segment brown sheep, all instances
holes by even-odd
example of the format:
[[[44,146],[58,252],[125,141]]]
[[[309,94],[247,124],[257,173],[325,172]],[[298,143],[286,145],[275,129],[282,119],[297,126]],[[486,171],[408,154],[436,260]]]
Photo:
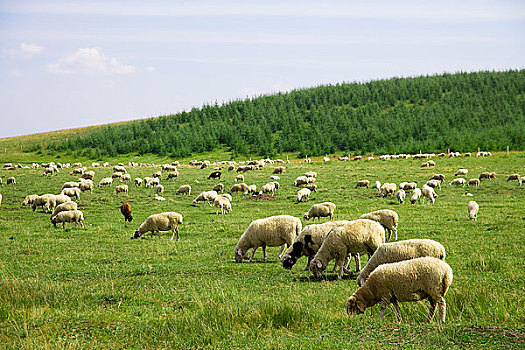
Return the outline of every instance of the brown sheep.
[[[131,210],[131,205],[129,202],[125,201],[124,201],[120,207],[120,210],[125,219],[125,221],[127,221],[131,222],[133,218],[132,219]]]

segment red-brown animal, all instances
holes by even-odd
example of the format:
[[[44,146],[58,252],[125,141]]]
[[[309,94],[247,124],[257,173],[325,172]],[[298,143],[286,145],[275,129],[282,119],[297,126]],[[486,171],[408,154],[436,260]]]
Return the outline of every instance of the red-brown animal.
[[[120,210],[123,215],[125,219],[125,221],[127,221],[131,222],[133,218],[132,219],[131,210],[131,205],[129,202],[125,201],[125,203],[124,201],[120,207]]]

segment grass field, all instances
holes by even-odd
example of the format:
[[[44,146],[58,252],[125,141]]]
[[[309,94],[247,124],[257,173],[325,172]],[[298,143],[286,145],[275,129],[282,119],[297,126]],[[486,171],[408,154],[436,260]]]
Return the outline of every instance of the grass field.
[[[166,202],[154,201],[152,189],[130,187],[129,195],[114,196],[109,188],[83,193],[79,205],[85,216],[86,227],[52,228],[48,214],[19,206],[27,194],[59,193],[62,183],[77,179],[66,170],[50,178],[42,177],[42,170],[0,170],[4,183],[0,190],[4,197],[0,212],[0,342],[6,348],[303,348],[481,348],[525,348],[525,187],[505,180],[510,173],[525,173],[525,152],[482,158],[436,159],[436,168],[419,169],[420,161],[406,160],[314,163],[291,162],[282,176],[276,201],[250,201],[234,194],[232,214],[215,216],[215,208],[191,205],[193,198],[201,191],[210,189],[218,181],[206,179],[211,170],[181,166],[181,179],[161,182],[165,187]],[[269,260],[263,264],[260,249],[256,254],[254,263],[235,264],[233,251],[237,240],[252,220],[278,214],[301,216],[315,202],[332,201],[337,205],[336,220],[355,219],[365,212],[387,208],[399,213],[399,239],[430,238],[441,242],[447,250],[447,260],[454,272],[454,280],[447,296],[447,321],[442,325],[424,323],[429,302],[400,304],[404,323],[398,325],[392,308],[387,309],[384,321],[379,323],[379,306],[372,307],[359,317],[348,317],[345,312],[345,302],[356,289],[355,276],[347,276],[341,281],[328,271],[324,280],[317,280],[308,272],[303,271],[306,259],[302,257],[292,271],[284,270],[276,257],[278,248],[268,248]],[[423,183],[434,173],[445,173],[446,181],[434,205],[397,204],[393,199],[377,198],[374,189],[354,189],[355,181],[362,179],[385,182],[417,181]],[[167,233],[158,238],[129,240],[135,230],[148,215],[165,211],[176,211],[184,216],[180,242],[170,241]],[[469,189],[475,197],[464,197],[464,188],[447,186],[458,168],[469,168],[469,179],[484,171],[496,171],[497,179]],[[295,200],[297,189],[291,185],[296,177],[310,170],[318,172],[319,192],[311,195],[310,202],[297,204]],[[273,166],[268,164],[265,169],[246,173],[246,182],[259,187],[269,181]],[[125,223],[117,208],[124,199],[133,205],[133,223]],[[467,220],[467,204],[472,198],[480,204],[478,222]],[[132,177],[150,176],[157,168],[129,168]],[[181,184],[192,184],[191,197],[176,196],[175,191]],[[223,183],[229,189],[236,174],[224,171]],[[95,182],[111,174],[111,169],[96,169]],[[5,186],[5,177],[15,175],[17,186]]]

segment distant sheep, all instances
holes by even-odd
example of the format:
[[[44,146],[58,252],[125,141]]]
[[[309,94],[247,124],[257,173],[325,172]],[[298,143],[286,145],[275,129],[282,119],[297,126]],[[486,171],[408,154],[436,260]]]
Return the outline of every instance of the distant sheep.
[[[79,189],[82,191],[87,191],[89,190],[92,194],[94,186],[93,181],[89,180],[85,180],[80,182],[79,183]]]
[[[307,221],[311,218],[315,219],[316,218],[320,219],[322,217],[329,217],[331,222],[334,218],[334,212],[336,208],[335,204],[331,202],[324,202],[322,203],[313,205],[308,212],[303,215],[304,220],[308,220]]]
[[[479,186],[480,184],[480,180],[476,178],[472,178],[474,179],[469,179],[467,183],[467,187],[472,186]]]
[[[141,178],[134,178],[134,182],[135,186],[140,187],[141,187],[143,183],[143,179]]]
[[[380,193],[376,196],[380,197],[384,197],[393,196],[396,191],[397,187],[398,186],[394,183],[384,183],[381,187]]]
[[[484,172],[479,175],[479,179],[480,181],[489,179],[487,180],[491,181],[491,179],[495,179],[496,175],[494,172]]]
[[[9,177],[7,178],[6,179],[6,185],[11,185],[9,184],[16,185],[16,178],[14,177]]]
[[[397,240],[397,230],[399,218],[398,214],[394,210],[382,209],[384,210],[379,210],[361,215],[359,218],[362,219],[367,219],[375,221],[381,224],[388,232],[388,236],[387,240],[391,240],[390,239],[393,232],[394,234],[393,240]]]
[[[176,232],[176,240],[179,240],[179,232],[178,225],[181,225],[183,222],[183,217],[181,214],[174,212],[164,212],[166,213],[154,214],[149,216],[139,227],[135,232],[132,239],[136,239],[140,237],[147,232],[151,232],[151,236],[157,233],[159,239],[161,238],[159,231],[167,231],[171,230],[172,235],[170,240],[173,240]]]
[[[214,171],[216,172],[212,172],[208,177],[208,179],[218,179],[220,180],[222,173],[219,171]]]
[[[356,190],[359,187],[366,187],[368,190],[370,182],[369,180],[361,180],[357,182],[355,186]]]
[[[400,184],[399,188],[404,190],[407,191],[412,191],[416,189],[417,187],[417,183],[415,182],[404,182]]]
[[[434,204],[435,200],[438,196],[435,192],[433,188],[427,185],[423,185],[422,189],[423,201],[424,204],[424,198],[427,198],[431,204]]]
[[[268,194],[273,196],[275,191],[275,184],[273,183],[267,183],[261,187],[260,194]]]
[[[280,167],[276,167],[273,171],[273,174],[282,174],[286,172],[286,167],[282,166],[278,166]]]
[[[297,187],[303,185],[305,185],[309,183],[308,181],[309,181],[307,177],[305,176],[300,176],[296,178],[294,182],[294,186]]]
[[[240,174],[235,177],[235,182],[240,182],[238,181],[244,182],[244,178],[245,178],[243,174]]]
[[[84,227],[84,217],[82,212],[78,210],[69,210],[67,211],[62,211],[55,215],[50,218],[51,222],[54,226],[56,229],[56,224],[58,223],[62,223],[63,225],[63,229],[65,229],[65,223],[68,222],[74,222],[76,227],[79,223],[83,229]]]
[[[220,184],[216,184],[213,188],[213,191],[217,191],[215,192],[219,193],[224,191],[224,185],[222,183],[218,183]]]
[[[445,177],[443,174],[435,174],[429,179],[432,180],[438,180],[441,184],[444,181]]]
[[[197,202],[202,201],[205,207],[206,202],[207,203],[211,206],[215,199],[218,195],[217,192],[212,190],[213,191],[205,191],[200,193],[193,201],[192,205],[195,206],[197,205]]]
[[[66,202],[56,205],[51,216],[52,217],[56,215],[60,212],[62,211],[77,210],[78,208],[77,202],[69,201],[67,202]]]
[[[376,268],[365,282],[348,300],[346,304],[347,313],[351,315],[363,314],[366,308],[381,302],[380,320],[382,320],[387,305],[393,302],[398,321],[402,320],[399,308],[398,302],[417,301],[424,299],[430,299],[430,309],[427,319],[430,323],[435,313],[436,305],[439,305],[439,322],[445,322],[446,304],[444,298],[452,282],[453,276],[452,270],[448,264],[441,260],[431,257],[423,257],[389,264],[384,264]]]
[[[304,187],[306,188],[313,192],[317,192],[317,188],[318,188],[316,184],[309,184]]]
[[[468,172],[468,171],[469,170],[465,169],[462,168],[458,170],[455,174],[455,176],[466,176]]]
[[[248,193],[255,194],[257,193],[257,186],[254,184],[250,185],[248,187]]]
[[[99,188],[103,186],[111,186],[113,181],[113,179],[109,177],[108,178],[104,178],[100,180],[98,186]]]
[[[245,183],[242,183],[233,185],[230,190],[230,194],[237,193],[235,192],[240,192],[246,194],[248,194],[248,185],[246,185]]]
[[[404,190],[402,189],[399,190],[395,193],[397,194],[395,194],[399,204],[403,204],[405,200],[406,194]]]
[[[266,247],[282,246],[278,256],[279,259],[286,245],[290,246],[295,238],[302,231],[302,224],[300,219],[287,215],[279,215],[253,221],[251,223],[240,238],[235,248],[235,259],[237,263],[241,263],[246,256],[249,249],[254,249],[249,259],[251,263],[258,247],[262,246],[263,252],[263,262],[267,259]]]
[[[462,185],[460,186],[465,187],[466,181],[464,178],[457,178],[453,180],[449,183],[449,186],[454,185]]]
[[[131,175],[127,173],[125,174],[124,174],[120,177],[120,181],[122,182],[127,181],[131,181]]]
[[[216,214],[218,215],[220,209],[222,215],[230,213],[232,210],[230,199],[231,198],[225,197],[228,195],[226,194],[222,195],[219,195],[215,198],[214,203],[215,208],[216,206]]]
[[[189,185],[182,185],[184,186],[180,186],[176,192],[177,195],[181,194],[184,195],[191,195],[191,186]]]
[[[506,182],[512,181],[516,181],[520,182],[520,175],[518,174],[512,174],[507,178]]]
[[[64,188],[61,192],[61,193],[70,197],[74,197],[78,200],[80,199],[80,195],[81,191],[79,188],[74,188]]]
[[[171,171],[173,172],[169,172],[167,178],[166,176],[166,180],[169,180],[173,178],[178,178],[179,176],[179,172],[177,171]]]
[[[297,192],[297,202],[304,202],[308,201],[311,191],[307,188],[303,188]]]
[[[477,214],[479,210],[479,205],[474,201],[470,201],[468,204],[468,216],[470,220],[478,221],[477,220]]]
[[[133,218],[131,213],[132,211],[130,202],[124,201],[120,207],[120,210],[125,219],[125,221],[127,221],[131,222]]]
[[[116,186],[114,190],[113,194],[116,195],[123,192],[123,193],[128,194],[128,185],[122,184],[123,185]]]
[[[156,185],[155,189],[155,193],[160,194],[164,193],[164,186],[161,184],[157,184],[159,185]]]

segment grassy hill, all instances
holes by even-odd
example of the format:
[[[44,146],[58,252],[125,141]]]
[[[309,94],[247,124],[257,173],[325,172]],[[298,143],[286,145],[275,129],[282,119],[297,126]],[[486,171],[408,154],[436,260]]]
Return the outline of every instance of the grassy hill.
[[[240,155],[272,156],[290,152],[300,155],[316,156],[342,152],[355,154],[388,153],[442,152],[448,149],[459,151],[473,151],[477,149],[503,150],[508,146],[514,150],[525,150],[525,70],[517,71],[463,73],[407,78],[395,78],[365,83],[342,84],[322,86],[239,101],[233,101],[223,105],[209,105],[178,114],[90,128],[75,129],[14,139],[7,143],[36,155],[99,159],[124,155],[141,155],[152,154],[158,157],[170,157],[183,158],[221,149],[231,153],[231,158]],[[6,141],[0,140],[1,147]]]

